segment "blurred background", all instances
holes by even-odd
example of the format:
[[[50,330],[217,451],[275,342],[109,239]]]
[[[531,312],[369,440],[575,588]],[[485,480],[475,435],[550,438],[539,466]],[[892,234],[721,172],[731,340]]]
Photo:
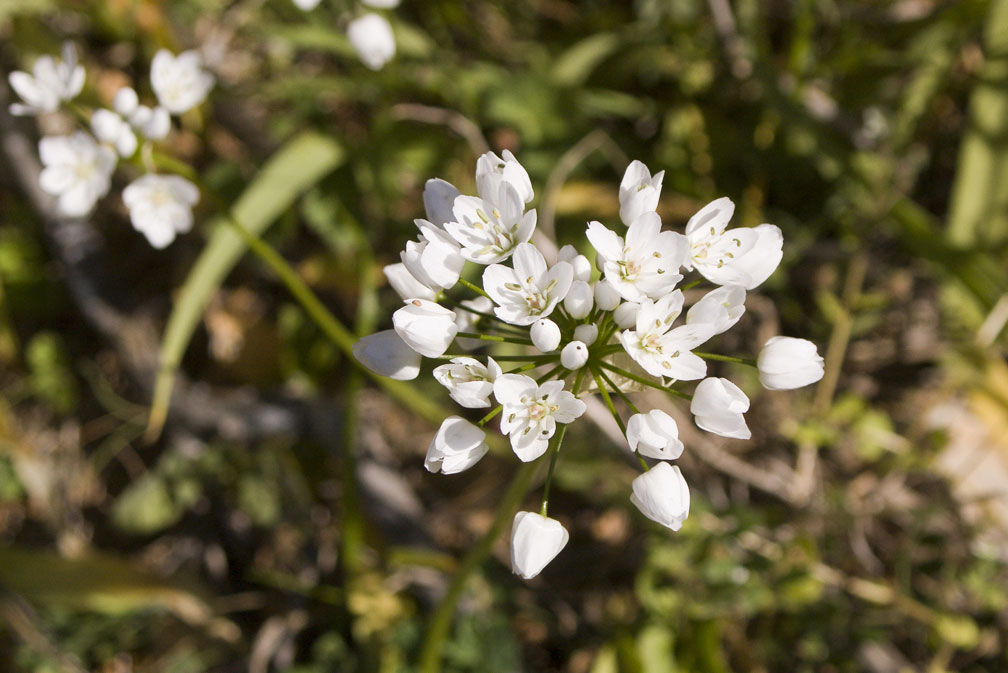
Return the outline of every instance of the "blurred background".
[[[0,199],[0,671],[200,672],[334,671],[807,672],[1008,671],[1008,178],[1008,0],[517,0],[506,2],[407,0],[388,10],[332,0],[304,12],[288,0],[4,0],[0,5],[1,114]],[[749,443],[696,432],[684,407],[676,411],[687,447],[680,464],[693,493],[691,517],[675,535],[643,518],[627,500],[634,469],[603,419],[571,426],[550,509],[572,533],[569,545],[537,579],[525,583],[510,573],[506,533],[465,583],[439,656],[419,667],[437,608],[462,560],[488,528],[518,463],[504,444],[462,476],[429,475],[422,458],[441,418],[458,410],[429,375],[398,387],[362,376],[348,357],[354,335],[387,328],[398,300],[380,272],[415,234],[425,179],[438,176],[473,194],[475,159],[486,150],[512,149],[531,174],[541,229],[581,248],[587,220],[618,221],[617,186],[629,159],[666,172],[659,214],[674,229],[715,196],[735,200],[737,226],[774,222],[785,232],[784,260],[775,275],[748,298],[746,315],[719,350],[751,355],[774,333],[812,339],[826,358],[826,377],[814,387],[786,393],[762,392],[752,372],[726,363],[714,370],[737,381],[752,398]],[[193,231],[159,252],[132,228],[119,194],[132,172],[123,165],[91,218],[67,221],[37,189],[39,134],[67,131],[71,117],[11,118],[5,75],[59,49],[72,40],[88,75],[81,105],[108,106],[117,88],[131,82],[149,99],[149,60],[158,49],[199,49],[218,82],[207,103],[182,117],[162,149],[205,184]],[[364,66],[346,36],[348,21],[366,11],[379,11],[393,26],[397,54],[379,71]],[[242,240],[216,222],[228,210],[260,239]],[[330,321],[291,290],[301,287],[321,299]]]

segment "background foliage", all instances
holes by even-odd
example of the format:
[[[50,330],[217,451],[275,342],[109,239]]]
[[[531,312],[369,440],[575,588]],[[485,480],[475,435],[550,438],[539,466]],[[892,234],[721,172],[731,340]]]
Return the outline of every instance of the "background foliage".
[[[619,445],[585,422],[570,431],[554,497],[572,542],[540,578],[525,584],[510,574],[503,540],[465,588],[444,652],[445,671],[874,671],[1002,671],[1008,668],[1008,391],[1003,330],[1008,314],[1008,3],[1003,0],[714,0],[406,2],[392,13],[398,57],[376,74],[359,64],[342,31],[354,9],[335,0],[305,14],[286,1],[17,0],[0,5],[0,62],[7,73],[73,40],[89,72],[85,101],[105,104],[126,80],[143,81],[152,53],[202,45],[219,79],[208,106],[185,117],[171,150],[210,187],[198,207],[198,230],[158,253],[131,229],[118,197],[108,197],[88,223],[58,223],[25,185],[37,126],[3,115],[0,203],[0,671],[414,671],[430,616],[460,559],[487,526],[518,461],[501,449],[459,478],[424,473],[421,458],[448,398],[427,376],[408,386],[364,380],[346,355],[355,336],[386,326],[396,301],[379,272],[414,234],[424,180],[438,175],[472,192],[474,158],[488,149],[512,148],[532,175],[541,228],[579,244],[586,219],[615,220],[617,184],[629,157],[666,171],[661,217],[676,228],[705,201],[728,194],[743,226],[774,221],[785,232],[785,262],[756,296],[728,348],[751,353],[772,333],[811,337],[827,357],[827,376],[814,390],[760,394],[750,373],[726,369],[754,397],[751,443],[719,442],[694,432],[681,462],[694,496],[691,518],[675,536],[641,518],[626,500],[633,471]],[[251,234],[243,238],[220,219],[228,213]],[[316,294],[335,321],[311,308]]]

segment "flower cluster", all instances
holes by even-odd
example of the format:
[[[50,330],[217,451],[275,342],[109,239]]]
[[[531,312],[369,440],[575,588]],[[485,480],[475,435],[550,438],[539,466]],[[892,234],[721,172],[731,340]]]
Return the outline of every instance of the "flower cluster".
[[[518,512],[512,529],[512,567],[524,579],[537,575],[567,543],[568,531],[547,515],[548,487],[566,426],[585,413],[584,395],[600,394],[625,435],[629,449],[636,453],[645,471],[633,481],[630,500],[647,518],[677,531],[689,513],[689,490],[679,467],[671,464],[684,450],[676,421],[662,409],[639,410],[629,394],[648,386],[688,400],[697,427],[725,437],[748,439],[751,435],[744,417],[750,399],[728,379],[707,376],[707,359],[756,364],[761,382],[767,389],[789,389],[811,384],[823,376],[823,361],[810,341],[776,336],[765,345],[756,361],[696,351],[706,342],[734,326],[744,314],[746,293],[770,277],[782,258],[782,236],[779,227],[728,228],[735,205],[725,197],[708,204],[689,220],[683,233],[664,229],[657,211],[664,172],[653,175],[639,160],[629,164],[619,189],[620,217],[626,229],[613,230],[597,221],[588,223],[586,234],[595,260],[565,245],[551,261],[532,242],[537,212],[527,206],[535,198],[528,173],[510,152],[480,156],[476,169],[477,195],[465,195],[444,180],[429,180],[423,195],[427,218],[415,220],[419,235],[401,254],[401,262],[385,268],[386,276],[405,304],[393,314],[393,329],[362,338],[353,349],[359,361],[374,372],[402,380],[418,377],[422,356],[441,361],[432,373],[461,407],[492,408],[477,424],[455,415],[446,420],[430,444],[425,465],[430,472],[457,473],[473,465],[488,451],[484,426],[499,414],[500,427],[520,461],[535,461],[553,447],[541,512]],[[489,344],[510,344],[510,351],[479,359],[468,353]],[[687,308],[685,291],[705,280],[715,286]],[[625,421],[611,399],[618,394],[632,413]],[[694,271],[701,277],[683,286],[684,274]],[[698,381],[690,394],[681,384]]]
[[[40,175],[40,188],[56,197],[59,210],[68,217],[86,216],[110,190],[112,177],[120,159],[129,160],[145,172],[123,190],[122,196],[134,228],[145,236],[154,248],[165,248],[179,234],[189,231],[193,223],[192,209],[199,199],[199,191],[195,185],[181,176],[157,174],[154,170],[152,144],[164,140],[172,130],[171,115],[182,115],[203,102],[214,84],[214,77],[204,70],[200,55],[192,50],[176,56],[162,49],[152,59],[149,83],[157,100],[154,106],[142,104],[135,89],[123,86],[115,95],[112,106],[87,112],[75,106],[69,110],[89,122],[89,129],[76,131],[68,135],[43,137],[39,143],[39,155],[44,167]],[[53,113],[71,102],[83,90],[86,74],[71,43],[65,43],[61,61],[45,55],[37,59],[31,74],[20,71],[9,74],[10,85],[23,101],[9,106],[13,114],[34,115]]]
[[[396,44],[391,24],[382,14],[368,11],[349,21],[346,28],[346,35],[351,45],[364,65],[373,70],[379,70],[395,56]],[[393,9],[399,5],[400,0],[360,0],[365,6],[378,9]],[[310,11],[316,8],[321,0],[293,0],[294,4],[303,11]]]

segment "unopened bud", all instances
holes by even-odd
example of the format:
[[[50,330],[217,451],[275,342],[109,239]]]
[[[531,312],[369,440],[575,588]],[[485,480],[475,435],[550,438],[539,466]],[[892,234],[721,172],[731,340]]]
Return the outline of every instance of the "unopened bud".
[[[595,284],[594,289],[595,304],[603,311],[611,311],[619,306],[623,298],[607,280],[601,280]]]
[[[574,281],[571,286],[564,300],[564,306],[571,318],[578,320],[582,319],[588,315],[591,311],[593,306],[593,292],[591,287],[585,281]]]
[[[583,343],[587,346],[591,346],[596,340],[598,336],[598,329],[596,325],[592,324],[584,324],[576,327],[573,334],[575,340]]]
[[[530,329],[530,336],[534,346],[542,353],[546,353],[554,350],[559,346],[561,339],[561,333],[559,327],[551,320],[547,318],[543,318],[533,323]]]
[[[585,365],[588,359],[588,348],[582,341],[572,341],[565,346],[561,352],[561,363],[567,370],[575,370],[580,368]]]

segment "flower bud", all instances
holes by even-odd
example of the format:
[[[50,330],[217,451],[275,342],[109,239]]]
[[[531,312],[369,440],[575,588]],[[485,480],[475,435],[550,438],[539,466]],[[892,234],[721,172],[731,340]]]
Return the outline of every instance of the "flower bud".
[[[363,63],[372,70],[379,70],[394,56],[396,49],[395,38],[390,24],[384,17],[373,13],[368,13],[350,22],[347,28],[347,37]]]
[[[613,318],[617,325],[622,329],[629,329],[635,327],[637,315],[640,305],[634,302],[624,302],[616,308],[613,314]]]
[[[551,320],[547,318],[542,318],[535,322],[530,329],[530,337],[536,349],[543,353],[547,353],[554,350],[559,346],[561,339],[561,333],[559,327]]]
[[[630,500],[646,517],[674,531],[678,531],[688,515],[690,502],[689,490],[679,468],[662,461],[632,481],[632,493]]]
[[[690,408],[695,417],[695,424],[702,429],[729,438],[749,439],[752,435],[745,422],[743,413],[749,409],[749,400],[742,390],[727,379],[710,377],[703,380],[696,387]]]
[[[588,359],[588,348],[582,341],[572,341],[565,346],[562,350],[560,360],[562,365],[569,370],[575,370],[584,366]]]
[[[676,423],[665,411],[654,409],[646,413],[639,413],[631,416],[626,427],[626,435],[630,448],[644,456],[664,460],[676,460],[682,453],[684,446],[678,437],[678,428]]]
[[[592,324],[583,324],[576,327],[574,331],[574,340],[583,342],[586,346],[590,346],[597,340],[598,334],[598,329],[596,325]]]
[[[444,420],[428,449],[425,461],[425,468],[431,472],[440,472],[444,474],[453,474],[464,471],[477,463],[488,451],[484,431],[468,421],[458,416],[451,416]]]
[[[433,301],[436,297],[436,292],[419,281],[410,273],[405,264],[399,263],[388,265],[383,268],[384,273],[390,285],[402,299],[407,300],[415,298],[424,299]]]
[[[358,361],[372,372],[398,380],[414,380],[419,374],[421,356],[401,339],[395,330],[386,330],[362,338],[353,345],[353,354]]]
[[[458,331],[455,322],[456,314],[434,302],[420,299],[412,299],[393,314],[393,324],[396,332],[406,344],[422,355],[429,357],[438,357],[446,351]]]
[[[564,261],[570,263],[574,271],[573,279],[588,282],[591,277],[592,267],[590,261],[583,255],[578,253],[575,247],[571,245],[565,245],[559,251],[557,257],[558,261]]]
[[[578,320],[585,318],[591,312],[593,304],[593,292],[591,287],[585,281],[573,281],[567,294],[564,300],[564,306],[571,318]]]
[[[617,308],[622,300],[621,296],[608,280],[601,280],[594,285],[594,293],[595,303],[602,311],[610,311]]]
[[[531,579],[540,573],[545,567],[565,546],[569,539],[568,531],[557,521],[533,512],[522,511],[516,514],[513,521],[511,544],[512,571],[524,579]]]
[[[767,340],[757,359],[760,383],[766,388],[772,390],[783,390],[799,388],[820,380],[824,374],[824,360],[817,352],[816,345],[808,340],[778,336]]]

